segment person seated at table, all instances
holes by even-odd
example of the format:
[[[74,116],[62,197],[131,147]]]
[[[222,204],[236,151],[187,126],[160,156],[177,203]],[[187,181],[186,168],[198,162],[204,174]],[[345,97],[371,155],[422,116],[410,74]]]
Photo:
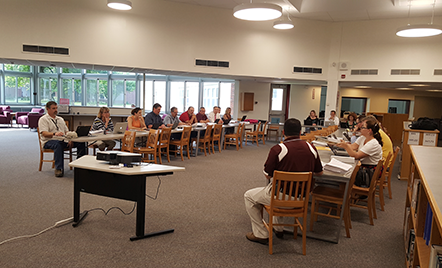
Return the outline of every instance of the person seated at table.
[[[167,127],[171,127],[176,123],[179,125],[184,125],[186,124],[182,122],[177,115],[178,113],[178,111],[176,107],[172,107],[171,110],[170,114],[167,114],[163,120],[164,125]]]
[[[209,113],[208,117],[210,122],[212,123],[216,123],[221,124],[224,122],[221,119],[220,111],[220,107],[218,106],[214,106],[213,109],[213,111]]]
[[[52,138],[56,137],[60,137],[65,135],[69,131],[63,118],[58,116],[58,108],[57,103],[53,101],[46,102],[46,107],[47,113],[40,118],[38,122],[38,125],[41,136],[41,143],[44,149],[50,149],[54,150],[55,172],[56,177],[64,177],[64,149],[68,148],[77,147],[77,159],[85,155],[86,151],[86,147],[84,142],[66,142],[63,140],[57,140]]]
[[[351,132],[352,130],[353,132],[353,130],[357,124],[356,119],[357,117],[355,113],[350,113],[347,118],[347,128],[349,128]]]
[[[231,116],[231,108],[229,107],[227,107],[225,111],[225,113],[222,117],[223,124],[229,124],[229,121],[230,123],[232,117]],[[232,127],[228,127],[226,128],[225,129],[225,134],[230,134],[234,133],[234,128]]]
[[[383,144],[382,147],[382,155],[385,160],[390,152],[393,156],[394,152],[393,145],[391,140],[387,133],[382,129],[382,126],[374,115],[370,115],[364,118],[368,119],[366,118],[371,118],[377,121],[380,127],[379,132],[381,136]],[[386,163],[388,167],[388,165],[391,163]],[[391,158],[390,162],[392,160]]]
[[[323,169],[319,155],[315,147],[306,142],[299,139],[301,134],[301,125],[300,121],[294,118],[290,118],[284,124],[284,142],[276,145],[271,148],[264,166],[263,172],[267,180],[271,180],[275,171],[298,172],[312,172],[316,175],[322,175]],[[262,210],[264,205],[270,205],[271,195],[274,193],[271,181],[266,187],[259,187],[247,191],[244,196],[246,210],[251,220],[252,228],[252,232],[246,234],[246,238],[251,241],[263,244],[267,244],[269,235],[268,231],[262,221]],[[274,231],[278,238],[283,238],[283,226],[274,226]],[[283,217],[274,217],[275,224],[280,223]],[[314,185],[314,179],[312,179],[311,185]]]
[[[91,129],[94,130],[102,130],[105,132],[103,133],[109,132],[109,133],[113,132],[114,128],[114,126],[111,118],[110,117],[110,111],[108,107],[101,107],[99,110],[98,114],[93,123]],[[93,143],[93,144],[97,146],[99,150],[104,151],[105,149],[110,150],[112,150],[115,146],[116,145],[115,141],[111,140],[99,140]]]
[[[210,122],[210,121],[205,113],[205,108],[203,107],[201,107],[198,114],[196,114],[197,121],[200,123],[206,123]]]
[[[190,106],[189,106],[187,111],[181,114],[181,115],[179,118],[180,121],[188,125],[193,125],[191,124],[197,123],[196,115],[194,113],[194,107]]]
[[[334,123],[334,125],[339,126],[340,124],[340,122],[339,117],[336,116],[336,112],[337,111],[333,110],[330,112],[330,116],[328,120],[329,121],[333,121]]]
[[[350,144],[346,142],[342,142],[337,144],[337,146],[345,149],[350,156],[358,160],[361,160],[361,171],[357,174],[355,182],[355,186],[365,187],[369,187],[371,180],[371,176],[365,177],[365,174],[372,174],[374,171],[378,163],[382,158],[382,148],[383,142],[381,136],[379,132],[380,127],[376,119],[367,117],[362,120],[362,124],[360,128],[361,135],[354,144]],[[370,170],[369,172],[364,171],[366,170]]]
[[[156,103],[153,105],[152,112],[148,113],[145,118],[145,124],[147,127],[148,128],[155,128],[153,129],[163,128],[164,126],[161,116],[159,115],[161,111],[162,106],[158,103]]]
[[[365,117],[365,115],[362,115],[362,114],[358,116],[356,120],[356,124],[354,128],[353,129],[352,133],[351,142],[352,144],[356,142],[357,139],[360,135],[360,129],[362,125],[362,122]]]
[[[135,130],[139,131],[143,130],[147,130],[142,114],[142,110],[138,107],[136,108],[134,108],[131,112],[132,115],[127,118],[128,124],[128,130]]]
[[[315,126],[320,124],[320,121],[316,114],[315,110],[311,110],[309,115],[305,120],[305,125],[311,125]],[[306,128],[307,133],[308,132],[317,130],[315,129],[317,128]]]

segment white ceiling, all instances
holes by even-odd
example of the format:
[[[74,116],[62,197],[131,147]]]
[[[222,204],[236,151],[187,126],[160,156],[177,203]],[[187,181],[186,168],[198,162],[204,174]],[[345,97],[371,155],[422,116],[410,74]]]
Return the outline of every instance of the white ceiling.
[[[367,20],[386,19],[414,17],[428,17],[428,24],[432,15],[434,1],[435,1],[434,16],[442,16],[442,0],[255,0],[252,3],[272,3],[281,6],[285,11],[289,11],[291,18],[298,18],[314,20],[337,22],[338,21],[352,21]],[[231,9],[233,14],[233,8],[238,5],[244,3],[250,3],[250,0],[162,0],[165,1],[178,2],[196,5],[208,6],[218,8]],[[409,2],[413,5],[409,9]]]

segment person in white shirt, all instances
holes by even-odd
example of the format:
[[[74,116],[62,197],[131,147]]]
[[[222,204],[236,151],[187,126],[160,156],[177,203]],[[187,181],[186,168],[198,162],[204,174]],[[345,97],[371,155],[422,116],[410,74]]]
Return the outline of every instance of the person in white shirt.
[[[336,111],[334,110],[333,109],[330,113],[330,119],[329,117],[328,121],[332,121],[335,123],[333,124],[339,126],[340,124],[339,116],[338,118],[336,115]]]
[[[381,136],[379,132],[380,127],[376,119],[368,117],[363,119],[360,129],[361,136],[357,139],[355,143],[351,144],[344,142],[337,144],[337,146],[345,149],[350,156],[358,160],[361,160],[361,169],[371,169],[374,171],[378,163],[382,158],[382,146],[383,144]],[[365,187],[370,186],[368,181],[368,185],[357,185],[361,183],[361,179],[357,177],[354,185]]]
[[[218,106],[214,106],[213,109],[213,111],[209,113],[208,118],[210,122],[215,123],[221,124],[224,122],[221,119],[220,111],[220,107]]]
[[[58,108],[57,103],[53,101],[49,101],[46,105],[47,113],[39,119],[38,125],[41,136],[41,142],[44,149],[50,149],[54,150],[55,170],[55,177],[63,177],[64,173],[64,149],[70,147],[68,148],[77,147],[77,159],[86,154],[85,143],[70,142],[68,143],[61,140],[56,140],[52,138],[55,136],[63,136],[69,131],[62,117],[57,116],[58,112]]]

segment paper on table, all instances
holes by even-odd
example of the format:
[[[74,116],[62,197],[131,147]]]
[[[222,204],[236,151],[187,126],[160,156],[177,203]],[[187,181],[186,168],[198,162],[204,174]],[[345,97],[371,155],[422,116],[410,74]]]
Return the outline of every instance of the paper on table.
[[[334,158],[332,158],[331,161],[324,166],[324,169],[332,172],[339,173],[343,174],[349,171],[352,167],[352,165],[347,164],[340,161]]]
[[[335,159],[345,163],[353,164],[355,162],[355,158],[353,157],[340,156],[332,155],[331,158],[332,159],[334,158]]]

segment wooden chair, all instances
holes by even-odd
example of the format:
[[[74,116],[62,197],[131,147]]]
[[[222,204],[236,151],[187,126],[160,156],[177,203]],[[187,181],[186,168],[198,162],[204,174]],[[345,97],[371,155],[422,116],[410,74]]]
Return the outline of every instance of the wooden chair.
[[[269,215],[269,223],[263,221],[269,233],[269,253],[273,254],[273,238],[272,234],[273,226],[290,226],[294,227],[294,238],[297,239],[297,227],[301,229],[302,233],[303,255],[306,255],[306,242],[307,220],[308,205],[312,176],[312,172],[289,172],[275,171],[272,183],[272,190],[279,194],[276,195],[272,194],[270,206],[263,206]],[[273,216],[280,217],[294,217],[294,224],[283,223],[277,224],[273,223]],[[303,217],[303,224],[298,219],[298,217]]]
[[[240,124],[237,129],[237,132],[232,134],[226,134],[224,137],[224,150],[226,149],[226,145],[235,145],[238,152],[239,148],[239,147],[241,143],[241,137],[243,125],[241,124]]]
[[[395,162],[398,154],[400,150],[399,146],[397,146],[394,151],[393,157],[392,157],[391,161],[386,170],[386,175],[385,175],[387,179],[383,184],[383,188],[388,187],[389,198],[392,199],[391,180],[392,173]]]
[[[207,125],[207,128],[206,128],[204,137],[200,137],[199,142],[200,143],[196,145],[196,153],[198,153],[198,149],[204,150],[205,157],[206,155],[207,157],[206,149],[206,147],[210,155],[210,146],[212,129],[212,125]],[[197,140],[197,138],[193,138],[192,141],[192,143]],[[193,146],[191,146],[191,152],[192,154],[192,150]]]
[[[41,136],[38,126],[37,129],[38,137],[40,152],[40,156],[39,171],[41,171],[43,162],[52,162],[52,168],[56,167],[55,166],[54,154],[54,150],[50,149],[44,149],[41,143]],[[64,157],[64,159],[69,159],[69,162],[72,162],[72,149],[70,148],[65,148],[64,151],[67,152],[68,152],[68,157]],[[45,160],[44,157],[44,153],[51,153],[53,157],[52,160]],[[69,168],[72,170],[72,167]]]
[[[355,179],[358,171],[360,167],[361,163],[359,161],[354,169],[348,184],[348,191],[346,196],[344,196],[345,192],[345,189],[332,188],[324,186],[319,186],[315,187],[311,194],[312,196],[311,208],[310,223],[310,231],[313,231],[313,225],[317,220],[319,216],[323,216],[338,219],[340,219],[341,209],[344,209],[344,218],[343,217],[347,237],[350,238],[351,219],[350,214],[350,202],[351,194]],[[319,212],[319,207],[327,208],[329,212],[325,213]],[[344,201],[346,202],[344,208],[342,206]],[[332,211],[336,211],[336,214],[332,214]],[[319,202],[327,203],[324,205]],[[330,206],[331,203],[335,206]]]
[[[170,141],[170,145],[174,145],[175,146],[175,150],[170,150],[170,151],[175,153],[175,157],[177,156],[178,148],[179,146],[179,151],[181,156],[181,160],[184,161],[183,154],[184,147],[187,146],[187,155],[189,160],[190,158],[190,153],[189,144],[191,131],[192,127],[188,126],[185,126],[183,130],[182,135],[180,140],[172,140]]]
[[[211,139],[211,143],[212,151],[214,154],[215,148],[215,142],[218,142],[218,148],[220,153],[221,151],[221,139],[222,129],[222,125],[218,124],[217,123],[214,127],[213,132],[212,138]]]
[[[275,132],[276,134],[276,140],[280,139],[279,138],[279,126],[277,125],[271,125],[267,128],[266,139],[269,140],[270,138],[270,133]]]
[[[268,121],[267,121],[262,128],[263,129],[259,131],[259,127],[257,130],[258,130],[258,135],[257,139],[258,141],[261,140],[262,140],[262,141],[265,146],[265,135],[268,123]]]
[[[124,136],[121,143],[121,151],[123,151],[133,153],[134,151],[134,147],[136,132],[134,131],[125,131]]]
[[[390,163],[390,161],[393,155],[392,156],[391,151],[387,156],[387,157],[383,163],[384,168],[383,169],[382,173],[377,183],[376,188],[376,192],[375,196],[379,198],[381,209],[381,211],[384,211],[384,205],[385,205],[383,189],[384,189],[383,185],[385,181],[385,176],[387,169],[388,163]]]
[[[149,134],[145,147],[140,147],[132,149],[134,153],[138,153],[143,154],[142,162],[153,162],[157,165],[158,146],[158,142],[160,134],[160,130],[150,129]],[[153,155],[153,159],[149,159],[149,155]],[[161,155],[158,156],[161,158]]]
[[[376,186],[379,179],[379,175],[382,169],[383,159],[381,159],[378,163],[375,171],[372,178],[369,188],[365,188],[353,185],[352,192],[352,202],[350,202],[350,206],[355,207],[367,209],[371,225],[374,225],[373,218],[377,219],[376,213],[375,200],[375,196]],[[356,197],[359,196],[367,196],[367,200],[361,200]],[[366,202],[367,206],[360,205],[357,203],[362,201]]]
[[[245,124],[241,124],[242,126],[240,137],[240,147],[243,148],[243,143],[245,130],[246,126]]]
[[[161,130],[161,134],[159,138],[158,145],[158,153],[160,164],[162,164],[162,154],[165,154],[167,157],[168,162],[170,162],[169,150],[169,146],[171,134],[171,128],[162,128]],[[162,149],[166,149],[164,153],[162,150]]]
[[[258,144],[256,145],[259,146],[258,143],[258,133],[261,126],[261,122],[259,122],[257,126],[257,129],[254,131],[247,131],[245,132],[246,140],[246,145],[249,139],[252,140],[252,145],[254,141]]]

